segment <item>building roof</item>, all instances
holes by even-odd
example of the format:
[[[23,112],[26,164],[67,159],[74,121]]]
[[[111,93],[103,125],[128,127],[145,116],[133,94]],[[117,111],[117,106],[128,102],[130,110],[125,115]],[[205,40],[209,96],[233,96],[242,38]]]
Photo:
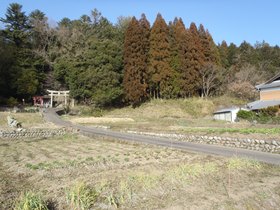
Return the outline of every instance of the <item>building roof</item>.
[[[235,111],[236,110],[241,108],[238,107],[230,107],[232,108],[227,108],[218,110],[213,113],[213,114],[224,113]]]
[[[280,79],[279,81],[275,81],[271,83],[258,85],[257,84],[256,89],[260,90],[261,89],[265,89],[269,88],[280,87]]]
[[[274,106],[280,105],[280,100],[267,100],[263,101],[255,101],[247,104],[248,109],[252,110],[256,110],[269,107]]]
[[[280,87],[280,73],[279,73],[264,83],[256,86],[256,89],[260,90],[261,89],[272,88],[276,87]]]

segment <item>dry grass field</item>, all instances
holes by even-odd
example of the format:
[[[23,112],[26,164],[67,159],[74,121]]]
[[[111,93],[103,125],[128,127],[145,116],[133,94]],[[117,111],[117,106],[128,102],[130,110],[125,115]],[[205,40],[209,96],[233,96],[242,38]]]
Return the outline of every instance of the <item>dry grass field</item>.
[[[65,135],[65,136],[48,139],[6,141],[0,140],[0,209],[24,209],[23,206],[29,204],[43,203],[43,209],[169,209],[276,209],[280,206],[280,167],[260,163],[244,159],[216,157],[148,145],[138,145],[100,137],[90,138],[77,135]]]
[[[22,127],[25,128],[53,128],[58,127],[53,124],[45,122],[45,121],[42,116],[39,112],[33,113],[16,113],[4,112],[0,112],[0,130],[3,129],[5,130],[10,129],[7,123],[7,116],[10,115],[10,116],[15,118],[18,122],[22,123]]]
[[[78,135],[68,134],[64,136],[47,139],[17,140],[0,140],[0,209],[28,210],[33,209],[50,209],[54,210],[67,209],[83,210],[88,209],[156,209],[170,210],[191,209],[258,209],[277,209],[280,205],[280,167],[261,163],[245,159],[220,157],[194,153],[167,148],[141,144],[135,144],[102,137],[91,138]],[[63,116],[68,120],[86,125],[109,126],[116,130],[133,130],[167,132],[198,133],[210,132],[221,135],[237,135],[278,138],[279,134],[278,128],[271,126],[243,124],[244,123],[231,124],[210,120],[209,111],[219,102],[208,101],[204,107],[204,100],[192,101],[152,101],[134,109],[129,107],[117,109],[102,111],[102,117],[94,117],[90,115],[76,116]],[[45,122],[39,113],[14,113],[10,114],[21,122],[25,128],[51,128],[56,126]],[[0,129],[8,129],[6,118],[9,113],[0,112]]]

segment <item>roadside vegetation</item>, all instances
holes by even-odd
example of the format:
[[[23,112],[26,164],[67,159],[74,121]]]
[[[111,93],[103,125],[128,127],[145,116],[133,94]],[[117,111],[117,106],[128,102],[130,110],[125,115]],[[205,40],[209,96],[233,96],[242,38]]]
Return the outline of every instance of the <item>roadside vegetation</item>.
[[[46,140],[5,141],[1,140],[0,147],[0,209],[7,209],[88,209],[167,209],[171,208],[212,209],[276,209],[280,204],[280,182],[279,177],[280,167],[266,164],[246,159],[217,157],[192,153],[149,145],[141,145],[117,141],[113,139],[103,138],[89,138],[77,135],[72,136],[67,135]]]
[[[70,115],[74,115],[88,117],[116,116],[123,117],[130,117],[134,116],[136,118],[164,118],[168,117],[173,118],[181,118],[192,119],[208,117],[212,116],[213,111],[217,109],[222,107],[235,106],[243,106],[248,101],[228,96],[224,95],[226,96],[208,98],[206,99],[198,97],[182,99],[153,99],[144,103],[140,106],[136,107],[129,106],[114,108],[105,108],[103,109],[92,106],[79,106],[72,109]]]
[[[272,119],[278,119],[278,117],[265,114],[266,118],[270,120],[266,122],[254,120],[242,117],[240,114],[259,117],[260,115],[253,112],[247,112],[243,111],[239,113],[240,119],[238,123],[231,123],[223,121],[213,120],[213,112],[220,108],[234,106],[240,107],[247,103],[245,100],[241,100],[230,96],[223,96],[221,97],[213,97],[208,99],[196,98],[166,100],[162,99],[152,100],[143,104],[138,107],[127,106],[122,108],[109,109],[91,108],[87,106],[79,106],[75,108],[68,115],[62,116],[67,120],[80,124],[100,127],[123,131],[131,130],[134,131],[160,132],[165,133],[176,133],[206,135],[206,134],[217,135],[222,135],[231,137],[256,138],[260,138],[264,139],[271,138],[280,140],[279,136],[280,132],[277,123],[273,122]],[[276,113],[270,110],[262,113]]]
[[[222,134],[226,133],[231,134],[237,133],[244,134],[274,134],[279,135],[280,133],[280,128],[187,128],[183,130],[191,134],[191,133],[195,133],[204,132],[210,134]]]
[[[238,112],[237,116],[239,119],[243,119],[249,121],[249,122],[253,122],[265,124],[280,124],[280,117],[279,115],[280,111],[279,106],[272,106],[274,107],[263,108],[265,109],[260,109],[258,112],[241,110]]]

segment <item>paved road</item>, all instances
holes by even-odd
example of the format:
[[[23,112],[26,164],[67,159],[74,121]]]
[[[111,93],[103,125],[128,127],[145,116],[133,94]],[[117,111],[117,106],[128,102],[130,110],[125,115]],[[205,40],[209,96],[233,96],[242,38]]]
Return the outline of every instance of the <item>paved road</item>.
[[[73,124],[70,122],[62,120],[57,114],[55,109],[46,109],[43,113],[46,120],[55,124],[62,126],[71,127],[80,130],[81,134],[89,136],[94,136],[98,135],[111,137],[122,140],[127,141],[132,141],[147,144],[157,145],[161,146],[174,148],[201,153],[231,157],[232,156],[244,157],[264,162],[273,164],[280,165],[280,154],[274,154],[243,149],[226,147],[213,145],[201,144],[186,142],[176,141],[171,139],[160,137],[155,137],[143,135],[127,133],[119,132],[115,131],[96,128]]]

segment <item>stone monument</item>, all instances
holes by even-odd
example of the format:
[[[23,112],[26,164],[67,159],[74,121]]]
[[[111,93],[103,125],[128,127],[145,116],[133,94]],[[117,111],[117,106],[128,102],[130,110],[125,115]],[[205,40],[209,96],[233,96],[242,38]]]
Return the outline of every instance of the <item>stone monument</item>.
[[[9,115],[7,117],[7,122],[9,127],[16,128],[21,128],[22,127],[20,122],[19,122],[14,118]]]

